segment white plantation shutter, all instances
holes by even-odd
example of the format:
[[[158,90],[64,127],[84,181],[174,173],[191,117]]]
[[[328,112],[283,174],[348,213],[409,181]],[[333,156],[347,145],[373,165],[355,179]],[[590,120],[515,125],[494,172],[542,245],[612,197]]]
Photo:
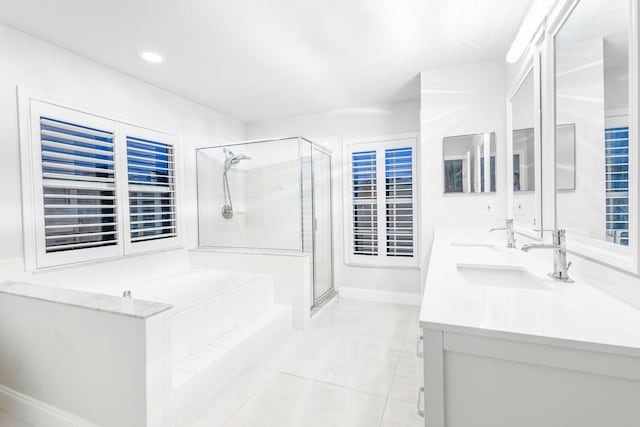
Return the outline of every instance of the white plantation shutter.
[[[387,256],[402,257],[412,257],[414,250],[413,185],[413,151],[411,147],[385,149],[386,211],[386,227],[387,233],[386,246]]]
[[[129,226],[130,238],[132,249],[137,246],[142,247],[142,242],[149,242],[144,246],[166,246],[172,244],[177,236],[177,213],[175,179],[175,147],[173,143],[167,142],[170,136],[159,133],[149,134],[149,131],[128,131],[126,139],[127,149],[128,188],[129,200]]]
[[[24,138],[22,150],[28,161],[25,165],[23,176],[26,181],[23,185],[24,200],[33,201],[33,205],[24,209],[27,234],[25,239],[29,258],[27,263],[30,268],[40,268],[125,255],[131,253],[178,245],[175,155],[175,136],[127,125],[96,116],[30,99],[29,107],[30,129],[29,138]]]
[[[417,253],[415,217],[415,145],[416,137],[347,144],[346,154],[350,160],[349,169],[349,187],[346,194],[346,202],[350,209],[349,217],[345,213],[345,219],[349,226],[347,255],[349,263],[388,266],[417,266]]]
[[[606,233],[608,241],[625,246],[629,246],[629,129],[627,125],[617,127],[610,127],[605,129],[605,148],[606,170],[605,180],[606,188]]]
[[[37,223],[41,228],[36,239],[36,266],[42,267],[118,255],[121,250],[119,231],[116,179],[116,161],[113,126],[110,122],[88,115],[38,103],[32,110],[33,153],[36,166],[35,189]]]
[[[352,175],[353,209],[353,253],[357,255],[374,256],[378,254],[378,226],[377,203],[377,175],[376,151],[361,151],[352,154]]]

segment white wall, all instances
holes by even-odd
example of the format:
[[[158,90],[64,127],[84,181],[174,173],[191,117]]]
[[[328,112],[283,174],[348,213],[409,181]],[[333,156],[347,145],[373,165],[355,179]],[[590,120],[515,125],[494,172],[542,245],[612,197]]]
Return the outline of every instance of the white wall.
[[[120,118],[145,126],[182,134],[182,165],[187,173],[183,174],[181,210],[184,228],[184,242],[187,247],[195,247],[197,231],[196,216],[196,187],[194,147],[218,144],[244,139],[244,125],[239,121],[88,60],[0,24],[0,51],[2,55],[2,65],[0,69],[0,139],[2,143],[2,155],[0,159],[0,198],[1,202],[0,215],[3,219],[0,225],[0,266],[7,264],[17,265],[23,257],[18,122],[16,87],[20,86],[33,94],[45,97],[71,105]],[[139,257],[137,265],[140,274],[146,274],[144,262],[145,257]],[[0,280],[15,277],[0,270]]]
[[[230,169],[227,174],[228,181],[232,196],[234,215],[229,219],[224,218],[221,211],[224,203],[223,177],[224,167],[224,155],[221,148],[212,148],[205,150],[201,150],[197,153],[198,219],[199,245],[206,246],[238,246],[243,247],[247,236],[247,226],[246,186],[247,170],[236,168]]]
[[[421,102],[420,123],[421,141],[420,152],[422,223],[422,245],[421,264],[423,268],[423,282],[426,274],[434,226],[484,226],[488,229],[505,218],[506,206],[506,146],[505,76],[503,60],[495,60],[424,71],[421,74]],[[474,134],[495,131],[497,152],[496,161],[496,194],[444,194],[443,147],[443,137]],[[486,213],[490,205],[493,213]]]
[[[255,139],[296,135],[303,136],[318,144],[325,146],[332,151],[332,182],[334,201],[333,207],[334,235],[334,263],[336,288],[344,287],[389,292],[420,293],[419,269],[399,269],[356,267],[345,264],[343,249],[344,235],[343,219],[342,140],[406,133],[416,133],[420,130],[418,116],[419,102],[415,100],[391,104],[319,113],[251,123],[246,123],[246,135],[248,139]]]
[[[301,225],[300,178],[299,162],[297,159],[284,162],[278,162],[256,169],[249,169],[247,181],[246,196],[248,228],[248,241],[249,247],[263,247],[279,249],[296,249],[301,248]]]

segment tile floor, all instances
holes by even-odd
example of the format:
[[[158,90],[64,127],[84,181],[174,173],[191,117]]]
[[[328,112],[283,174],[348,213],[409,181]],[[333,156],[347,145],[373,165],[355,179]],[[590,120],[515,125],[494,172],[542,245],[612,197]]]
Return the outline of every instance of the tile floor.
[[[249,427],[274,426],[280,427],[353,426],[417,427],[424,425],[416,410],[417,391],[422,379],[422,362],[415,357],[415,345],[418,335],[418,307],[344,300],[336,300],[323,309],[313,319],[308,331],[293,331],[276,342],[234,381],[200,410],[198,419],[184,420],[179,426],[207,427],[218,426]]]

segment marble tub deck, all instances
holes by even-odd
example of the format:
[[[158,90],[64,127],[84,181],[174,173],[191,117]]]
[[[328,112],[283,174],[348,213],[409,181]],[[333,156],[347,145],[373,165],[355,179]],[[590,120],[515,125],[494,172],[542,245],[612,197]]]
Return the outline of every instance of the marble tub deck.
[[[0,282],[0,293],[50,302],[121,315],[145,319],[173,308],[170,304],[127,298],[116,296],[75,290],[22,282],[6,281],[8,282]]]

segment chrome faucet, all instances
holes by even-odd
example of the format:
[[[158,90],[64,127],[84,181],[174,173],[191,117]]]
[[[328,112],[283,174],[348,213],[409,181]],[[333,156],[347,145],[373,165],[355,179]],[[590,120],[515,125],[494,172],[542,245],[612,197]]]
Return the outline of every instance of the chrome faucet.
[[[506,224],[505,227],[497,228],[493,228],[488,231],[491,232],[505,230],[507,234],[507,247],[510,248],[515,248],[515,235],[513,223],[513,219],[507,219],[505,220]]]
[[[132,295],[130,290],[125,290],[123,293],[122,297],[125,298],[132,298]]]
[[[571,266],[571,262],[567,263],[566,250],[566,230],[562,229],[555,230],[539,230],[542,231],[552,231],[553,235],[553,244],[524,244],[521,251],[527,252],[532,249],[550,249],[554,250],[554,271],[548,274],[550,277],[567,282],[572,282],[568,274],[568,270]]]

